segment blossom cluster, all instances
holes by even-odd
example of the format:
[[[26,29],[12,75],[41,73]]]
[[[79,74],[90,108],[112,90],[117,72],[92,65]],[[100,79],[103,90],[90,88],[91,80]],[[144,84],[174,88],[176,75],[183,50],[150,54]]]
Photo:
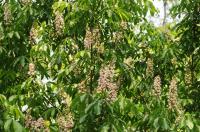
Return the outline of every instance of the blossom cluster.
[[[29,69],[28,74],[30,75],[34,75],[35,73],[35,64],[33,63],[29,63]]]
[[[62,35],[65,24],[63,15],[61,15],[63,14],[57,11],[55,14],[55,18],[54,22],[55,26],[56,34],[58,36]]]
[[[94,45],[99,43],[100,37],[100,32],[98,28],[91,29],[90,31],[89,27],[86,31],[85,37],[84,40],[84,45],[85,49],[89,49]]]
[[[192,74],[190,69],[188,67],[185,72],[185,81],[186,85],[190,85],[192,81]]]
[[[31,2],[31,0],[20,0],[20,2],[24,5],[29,5]]]
[[[38,34],[37,30],[35,30],[37,29],[32,26],[31,31],[30,29],[29,37],[31,44],[35,44]]]
[[[12,21],[12,14],[10,5],[7,3],[5,3],[4,6],[4,13],[3,11],[4,15],[4,19],[5,25],[9,25]]]
[[[169,89],[168,104],[168,108],[171,109],[175,109],[177,105],[177,95],[178,97],[177,90],[177,81],[175,77],[173,77],[170,83]]]
[[[159,75],[157,75],[154,79],[154,85],[153,83],[154,87],[153,94],[158,97],[160,97],[161,93],[161,79]]]
[[[97,92],[101,92],[100,93],[104,91],[107,91],[108,93],[108,95],[107,100],[110,101],[114,101],[116,99],[117,95],[118,88],[116,84],[117,83],[114,83],[113,79],[115,72],[114,74],[115,70],[114,72],[115,67],[114,64],[110,63],[112,64],[110,64],[107,66],[101,68],[100,71],[100,75],[98,81],[98,85]]]
[[[45,132],[50,132],[50,131],[45,125],[45,120],[43,118],[39,118],[36,120],[33,119],[31,115],[26,115],[25,120],[25,127],[30,129],[31,130],[38,132],[40,132],[42,130]]]
[[[150,57],[149,59],[148,57],[147,62],[146,75],[152,77],[154,73],[153,72],[153,61]]]
[[[72,116],[67,115],[69,116],[67,118],[64,116],[58,116],[56,121],[57,121],[60,131],[65,132],[67,132],[72,129],[74,124],[73,121]]]

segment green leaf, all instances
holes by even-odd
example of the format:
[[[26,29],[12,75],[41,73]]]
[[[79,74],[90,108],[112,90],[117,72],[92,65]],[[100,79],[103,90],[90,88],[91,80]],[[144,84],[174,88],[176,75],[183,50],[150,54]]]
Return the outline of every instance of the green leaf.
[[[15,32],[15,36],[19,39],[20,39],[20,36],[18,32]]]
[[[196,125],[196,130],[199,132],[200,130],[200,126],[198,125]]]
[[[190,120],[186,120],[186,125],[190,128],[188,129],[193,129],[194,125],[192,121]]]
[[[79,121],[81,123],[82,123],[86,120],[87,114],[83,116],[82,116]]]
[[[0,94],[0,100],[1,102],[5,102],[6,101],[6,97],[4,95]]]
[[[200,81],[200,71],[197,75],[197,81]]]
[[[108,124],[104,125],[101,129],[101,132],[108,132],[110,128]]]
[[[88,113],[95,104],[97,102],[93,102],[87,106],[85,110],[85,113]]]
[[[3,122],[4,121],[0,120],[0,126],[3,126]]]
[[[167,118],[163,118],[162,123],[162,128],[165,130],[167,130],[169,127],[168,123],[166,119]]]
[[[17,95],[13,95],[11,96],[10,96],[8,100],[10,101],[8,102],[12,102],[17,99],[18,96]]]
[[[51,126],[49,127],[52,132],[54,132],[58,131],[58,128],[55,126]]]
[[[63,1],[58,1],[60,2],[55,2],[53,5],[53,9],[54,11],[59,10],[61,13],[68,5],[68,3]]]
[[[51,111],[51,117],[55,117],[54,116],[56,112],[56,109],[54,107]]]
[[[156,129],[159,128],[159,123],[158,125],[159,118],[156,118],[153,123],[153,125]]]
[[[14,120],[13,121],[13,128],[14,132],[22,132],[23,130],[23,128],[20,123]]]
[[[94,107],[94,112],[97,114],[95,115],[100,115],[101,113],[101,102],[99,100],[96,105]]]
[[[12,119],[8,119],[5,123],[4,126],[4,130],[7,132],[9,132],[11,127],[11,124],[13,120]]]
[[[21,66],[24,66],[25,64],[26,57],[25,56],[21,56],[17,58],[16,59],[13,64],[13,66],[17,66],[15,65],[18,64],[20,61]]]
[[[12,38],[14,34],[13,30],[12,32],[8,33],[8,37],[11,38]]]

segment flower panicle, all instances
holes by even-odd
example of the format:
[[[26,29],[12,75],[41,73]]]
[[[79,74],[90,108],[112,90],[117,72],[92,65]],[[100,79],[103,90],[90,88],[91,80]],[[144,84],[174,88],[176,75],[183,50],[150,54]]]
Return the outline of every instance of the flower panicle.
[[[84,40],[84,45],[85,49],[90,49],[93,45],[98,44],[99,44],[100,38],[100,32],[98,28],[90,29],[89,27],[86,31],[85,37]]]
[[[29,36],[29,37],[31,44],[35,44],[36,42],[36,38],[37,40],[38,34],[37,30],[33,25],[30,31]]]
[[[7,3],[5,3],[4,6],[4,10],[3,15],[4,13],[4,19],[5,25],[7,25],[11,24],[12,20],[12,14],[10,5]]]
[[[25,117],[25,127],[28,128],[33,131],[40,132],[42,130],[44,130],[46,132],[50,132],[50,131],[45,125],[45,120],[41,117],[36,120],[33,119],[31,115],[27,114]]]
[[[186,68],[185,75],[185,84],[187,85],[191,85],[192,81],[192,73],[190,69],[188,68]]]
[[[21,0],[19,1],[23,4],[21,5],[27,5],[31,4],[31,0]]]
[[[84,41],[84,45],[85,49],[90,49],[92,45],[94,42],[93,35],[91,31],[90,30],[86,30],[86,33]]]
[[[35,75],[35,64],[33,63],[29,63],[29,69],[28,74],[31,76]]]
[[[100,69],[100,75],[98,81],[98,88],[99,88],[104,91],[108,88],[109,85],[110,87],[110,83],[113,81],[111,81],[114,75],[114,67],[110,65],[103,67]]]
[[[61,15],[63,14],[57,11],[56,13],[55,11],[55,20],[54,21],[56,33],[57,36],[61,36],[62,35],[65,24],[63,15]]]
[[[79,83],[78,83],[77,87],[79,92],[81,93],[85,93],[86,91],[86,81],[84,80],[82,81]]]
[[[154,64],[152,59],[150,57],[149,59],[148,57],[147,62],[146,75],[152,77],[154,73],[153,72],[153,66]]]
[[[128,29],[128,23],[125,21],[121,21],[120,23],[120,27],[124,30]]]
[[[154,85],[153,94],[154,96],[159,97],[161,96],[161,79],[159,75],[158,75],[154,78],[154,82],[153,87]]]
[[[118,88],[116,84],[113,80],[113,79],[115,72],[114,70],[115,68],[114,64],[108,64],[110,65],[101,68],[100,71],[100,75],[98,81],[98,83],[97,92],[101,93],[102,92],[106,92],[104,91],[108,92],[108,95],[107,100],[112,102],[113,101],[116,99],[117,95]]]
[[[74,125],[73,120],[71,115],[69,115],[71,114],[67,115],[67,117],[63,116],[59,115],[61,116],[58,116],[56,120],[59,126],[60,131],[66,132],[67,131],[71,130],[72,129]]]
[[[171,81],[169,86],[168,101],[168,107],[171,111],[171,109],[175,109],[177,106],[177,100],[178,96],[177,91],[177,81],[175,77],[173,77]]]

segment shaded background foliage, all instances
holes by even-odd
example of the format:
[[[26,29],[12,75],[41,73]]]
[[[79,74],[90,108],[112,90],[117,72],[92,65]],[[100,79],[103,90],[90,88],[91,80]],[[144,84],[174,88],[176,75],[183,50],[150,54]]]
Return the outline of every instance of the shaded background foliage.
[[[171,15],[175,17],[183,15],[183,19],[177,24],[168,24],[163,27],[155,27],[146,19],[148,14],[154,15],[157,11],[150,0],[137,0],[133,1],[129,0],[86,0],[64,1],[49,0],[31,1],[20,0],[22,1],[9,0],[11,1],[1,2],[0,11],[0,131],[117,131],[199,131],[200,127],[199,114],[199,84],[200,78],[199,63],[199,40],[200,4],[198,0],[180,0],[171,10]]]

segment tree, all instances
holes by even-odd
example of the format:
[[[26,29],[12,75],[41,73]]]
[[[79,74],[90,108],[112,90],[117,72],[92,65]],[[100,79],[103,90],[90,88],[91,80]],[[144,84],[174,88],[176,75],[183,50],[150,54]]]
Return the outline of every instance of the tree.
[[[173,9],[173,13],[181,14],[181,10],[187,10],[189,14],[192,12],[197,15],[191,19],[187,17],[181,23],[177,25],[178,29],[174,31],[166,24],[170,32],[163,32],[162,27],[155,28],[146,18],[147,13],[154,15],[157,11],[150,0],[140,0],[136,1],[128,0],[97,0],[55,1],[51,0],[29,1],[21,0],[19,1],[12,0],[0,3],[0,107],[0,131],[114,131],[171,131],[186,130],[199,131],[198,108],[199,98],[192,96],[188,91],[194,92],[198,84],[198,69],[193,65],[198,63],[198,40],[199,31],[195,28],[198,28],[198,2],[193,2],[185,6],[183,1]],[[192,75],[192,80],[189,86],[182,76],[185,75],[185,63],[189,64]],[[193,53],[193,63],[189,63],[187,59]],[[191,39],[191,32],[187,34],[185,28],[189,31],[193,31],[195,38]],[[194,43],[194,47],[187,45],[190,41]],[[194,28],[187,27],[190,23]],[[190,106],[196,106],[191,109]],[[187,25],[184,24],[186,19]]]

